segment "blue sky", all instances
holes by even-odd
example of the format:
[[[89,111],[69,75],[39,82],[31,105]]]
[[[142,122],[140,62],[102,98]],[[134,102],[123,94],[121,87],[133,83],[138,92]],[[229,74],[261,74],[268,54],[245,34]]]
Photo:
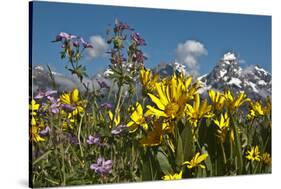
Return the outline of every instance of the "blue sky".
[[[32,52],[33,64],[40,64],[44,65],[49,64],[55,71],[66,73],[64,69],[65,61],[60,60],[59,53],[60,49],[59,44],[51,43],[57,34],[62,31],[81,36],[88,40],[93,36],[99,36],[106,38],[106,29],[113,23],[115,18],[127,23],[143,36],[148,44],[142,50],[149,56],[145,66],[152,68],[161,62],[171,62],[178,58],[177,50],[178,44],[183,44],[188,40],[196,41],[203,45],[205,53],[201,53],[196,60],[196,64],[201,75],[207,73],[218,63],[218,61],[226,51],[232,50],[240,57],[243,68],[252,64],[260,64],[262,67],[271,72],[271,16],[265,16],[214,13],[185,11],[135,8],[74,4],[39,2],[35,2],[33,11],[33,47]],[[83,61],[87,68],[90,76],[99,71],[103,70],[110,62],[104,57],[100,56],[93,59],[85,57]]]

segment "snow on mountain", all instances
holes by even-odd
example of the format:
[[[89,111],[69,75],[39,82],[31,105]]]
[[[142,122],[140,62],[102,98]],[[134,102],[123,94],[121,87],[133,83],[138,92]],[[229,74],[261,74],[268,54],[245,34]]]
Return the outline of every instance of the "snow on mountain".
[[[239,64],[237,59],[234,53],[229,52],[225,54],[219,62],[213,69],[209,74],[205,74],[197,79],[202,83],[203,89],[200,90],[200,93],[206,93],[208,89],[212,88],[217,90],[222,91],[226,89],[230,89],[235,92],[244,91],[250,97],[256,99],[264,98],[267,96],[271,96],[271,74],[262,68],[258,65],[253,65],[242,69]]]

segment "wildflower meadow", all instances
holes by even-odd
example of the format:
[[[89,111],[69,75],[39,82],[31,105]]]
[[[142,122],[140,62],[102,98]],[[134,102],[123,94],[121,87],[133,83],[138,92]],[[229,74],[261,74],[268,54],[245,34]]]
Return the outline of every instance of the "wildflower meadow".
[[[43,187],[77,185],[135,182],[159,180],[171,180],[223,176],[229,176],[271,173],[271,97],[262,100],[250,99],[245,92],[234,92],[230,89],[220,91],[210,88],[205,96],[200,94],[201,83],[195,77],[176,72],[169,76],[163,76],[146,67],[145,63],[148,58],[142,50],[148,46],[145,39],[134,29],[129,25],[120,21],[116,20],[109,32],[107,42],[110,47],[107,71],[107,77],[112,83],[111,87],[101,82],[99,87],[90,86],[85,80],[91,73],[87,73],[87,66],[81,63],[87,50],[95,47],[78,35],[60,32],[50,40],[53,46],[57,47],[58,53],[54,54],[71,74],[78,78],[84,89],[73,88],[69,91],[59,91],[50,67],[48,76],[52,81],[53,88],[32,91],[29,108],[30,112],[30,182],[33,187]]]

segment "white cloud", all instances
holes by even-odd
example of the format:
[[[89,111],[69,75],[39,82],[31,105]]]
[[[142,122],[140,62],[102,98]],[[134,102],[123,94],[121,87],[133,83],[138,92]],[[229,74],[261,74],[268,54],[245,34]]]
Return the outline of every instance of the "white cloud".
[[[199,74],[199,69],[200,67],[198,63],[199,58],[203,55],[207,55],[208,53],[207,49],[203,46],[205,45],[195,40],[188,40],[183,43],[179,43],[176,50],[176,61],[187,66],[187,72],[196,76]]]
[[[106,52],[108,48],[108,44],[106,42],[102,37],[97,35],[98,36],[91,36],[90,39],[90,44],[94,45],[93,46],[93,48],[88,49],[88,54],[90,58],[95,58],[103,56],[105,56],[105,52]]]

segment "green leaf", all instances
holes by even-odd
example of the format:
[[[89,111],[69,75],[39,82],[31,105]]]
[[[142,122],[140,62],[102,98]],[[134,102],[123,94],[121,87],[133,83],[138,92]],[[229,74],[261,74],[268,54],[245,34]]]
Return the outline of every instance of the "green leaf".
[[[184,158],[183,156],[184,161],[189,160],[191,159],[194,153],[193,150],[193,143],[192,130],[190,126],[188,125],[186,126],[185,126],[181,134],[182,143],[183,147],[183,154]]]
[[[142,166],[142,180],[145,181],[149,181],[153,180],[152,166],[151,162],[152,160],[150,159],[152,159],[150,155],[149,156],[147,152],[145,156],[144,154],[142,158],[143,159]]]
[[[176,142],[177,140],[176,149],[176,163],[179,168],[182,164],[184,160],[183,145],[181,136],[178,129],[177,128],[175,129],[176,135]]]
[[[161,169],[163,173],[167,175],[168,174],[174,173],[173,172],[173,170],[170,164],[166,153],[161,150],[160,149],[157,153],[157,159]]]

